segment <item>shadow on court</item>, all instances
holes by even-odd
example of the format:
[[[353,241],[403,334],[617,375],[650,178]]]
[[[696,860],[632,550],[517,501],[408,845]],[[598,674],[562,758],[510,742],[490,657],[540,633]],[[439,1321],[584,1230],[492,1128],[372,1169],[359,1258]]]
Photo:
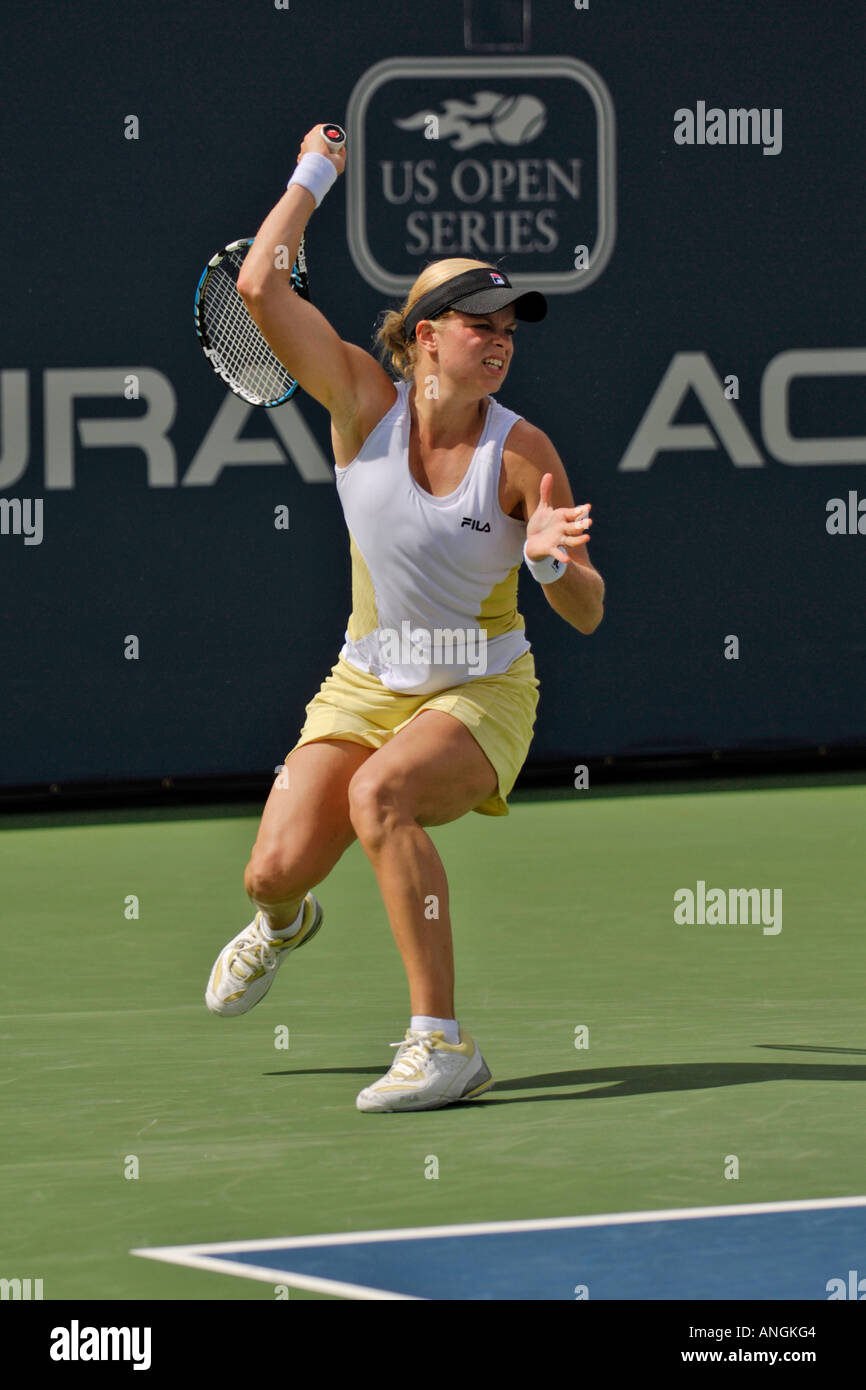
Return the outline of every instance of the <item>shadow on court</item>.
[[[387,1069],[387,1060],[385,1065],[362,1067],[347,1067],[313,1068],[280,1071],[263,1073],[264,1076],[336,1076],[341,1075],[360,1076],[369,1075],[382,1076]]]
[[[756,1046],[769,1050],[776,1050],[810,1052],[841,1054],[846,1055],[866,1055],[866,1048],[851,1048],[804,1045],[757,1044]]]
[[[849,1065],[781,1063],[697,1063],[651,1066],[631,1066],[570,1071],[506,1079],[496,1082],[489,1103],[503,1104],[564,1099],[584,1100],[697,1090],[785,1080],[814,1081],[866,1081],[866,1066]],[[496,1100],[497,1093],[538,1088],[592,1086],[593,1091],[579,1091],[568,1096],[545,1095]]]
[[[698,1090],[786,1080],[827,1082],[842,1081],[866,1081],[866,1066],[822,1064],[757,1062],[753,1063],[697,1063],[580,1069],[500,1079],[496,1077],[490,1093],[479,1098],[478,1105],[505,1104],[568,1100],[585,1100]],[[371,1067],[313,1068],[264,1073],[269,1076],[383,1075],[380,1065]],[[592,1090],[579,1090],[568,1095],[544,1095],[503,1098],[502,1092],[592,1086]],[[796,1045],[784,1050],[800,1050],[863,1053],[865,1049],[817,1048]]]

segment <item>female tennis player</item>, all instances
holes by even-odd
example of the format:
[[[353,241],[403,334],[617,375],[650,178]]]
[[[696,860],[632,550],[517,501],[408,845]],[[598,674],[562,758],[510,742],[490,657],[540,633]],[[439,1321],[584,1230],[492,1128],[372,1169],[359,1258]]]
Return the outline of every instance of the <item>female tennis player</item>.
[[[324,914],[312,892],[357,837],[375,873],[409,983],[412,1018],[389,1071],[356,1097],[361,1111],[424,1110],[479,1096],[493,1081],[478,1045],[456,1019],[452,939],[446,871],[425,827],[450,823],[470,811],[501,816],[532,739],[539,685],[517,600],[517,577],[523,559],[557,614],[583,634],[593,633],[603,617],[604,583],[587,556],[590,503],[575,506],[564,467],[548,435],[493,400],[513,360],[515,321],[541,321],[547,304],[538,292],[519,293],[496,267],[463,257],[440,260],[423,268],[401,309],[384,314],[377,335],[380,356],[400,378],[396,382],[370,353],[341,339],[320,311],[291,291],[288,272],[311,214],[346,165],[346,149],[329,153],[317,125],[305,136],[287,191],[266,219],[243,265],[238,288],[253,319],[285,367],[330,414],[338,493],[350,536],[353,608],[338,661],[306,709],[306,722],[267,801],[244,881],[257,916],[221,952],[211,974],[205,1001],[215,1014],[242,1015],[263,998],[282,960],[318,933]]]

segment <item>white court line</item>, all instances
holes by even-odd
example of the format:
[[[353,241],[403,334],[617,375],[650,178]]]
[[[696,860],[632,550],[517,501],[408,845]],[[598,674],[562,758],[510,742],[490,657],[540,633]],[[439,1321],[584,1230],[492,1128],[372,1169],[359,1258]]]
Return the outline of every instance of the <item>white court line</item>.
[[[581,1228],[783,1212],[861,1207],[866,1206],[866,1195],[856,1196],[606,1214],[560,1218],[420,1227],[209,1243],[204,1244],[132,1249],[129,1254],[209,1271],[230,1274],[358,1299],[409,1299],[413,1296],[328,1279],[296,1274],[289,1270],[222,1260],[216,1256],[231,1253],[348,1245],[402,1240],[473,1236],[477,1235]]]
[[[666,1220],[676,1220],[801,1210],[813,1210],[866,1205],[866,1195],[858,1196],[662,1210],[591,1215],[587,1216],[462,1224],[447,1226],[414,1227],[369,1231],[200,1244],[141,1249],[130,1253],[198,1252],[222,1253],[399,1240],[491,1234],[525,1231],[562,1229]]]
[[[404,1300],[417,1301],[414,1296],[367,1286],[360,1286],[336,1280],[300,1274],[288,1270],[219,1259],[194,1252],[200,1247],[134,1248],[130,1254],[222,1274],[231,1274],[273,1284],[287,1285],[297,1288],[360,1300]],[[236,1242],[234,1249],[243,1246],[244,1242]],[[212,1250],[217,1247],[201,1247]]]

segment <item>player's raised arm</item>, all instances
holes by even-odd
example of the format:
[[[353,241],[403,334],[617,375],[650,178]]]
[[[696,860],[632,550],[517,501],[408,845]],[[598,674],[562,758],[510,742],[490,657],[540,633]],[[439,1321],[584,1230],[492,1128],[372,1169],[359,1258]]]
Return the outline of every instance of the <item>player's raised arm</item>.
[[[355,413],[358,392],[357,363],[361,350],[343,342],[322,313],[291,290],[291,272],[306,225],[317,204],[317,193],[293,182],[263,223],[244,262],[236,285],[249,313],[277,357],[306,392],[326,408],[337,423]],[[310,153],[331,163],[339,176],[346,163],[345,147],[331,151],[322,134],[323,127],[317,124],[305,137],[297,160]],[[310,161],[311,181],[317,184],[320,200],[332,180],[325,165]]]

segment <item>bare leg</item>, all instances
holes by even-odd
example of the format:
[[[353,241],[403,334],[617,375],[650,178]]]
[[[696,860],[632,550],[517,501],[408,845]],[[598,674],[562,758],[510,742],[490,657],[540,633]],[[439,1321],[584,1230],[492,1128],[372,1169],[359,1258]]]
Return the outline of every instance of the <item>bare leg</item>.
[[[463,815],[496,790],[496,772],[468,729],[453,717],[438,710],[424,711],[364,764],[352,779],[349,789],[350,815],[355,832],[375,872],[390,923],[408,977],[412,1013],[445,1018],[455,1018],[453,950],[447,880],[439,853],[421,825],[442,825]]]
[[[348,788],[353,776],[375,750],[343,740],[323,740],[306,744],[292,753],[269,795],[244,879],[247,892],[255,906],[262,910],[271,929],[278,932],[294,920],[307,892],[326,877],[356,836],[349,815]]]

